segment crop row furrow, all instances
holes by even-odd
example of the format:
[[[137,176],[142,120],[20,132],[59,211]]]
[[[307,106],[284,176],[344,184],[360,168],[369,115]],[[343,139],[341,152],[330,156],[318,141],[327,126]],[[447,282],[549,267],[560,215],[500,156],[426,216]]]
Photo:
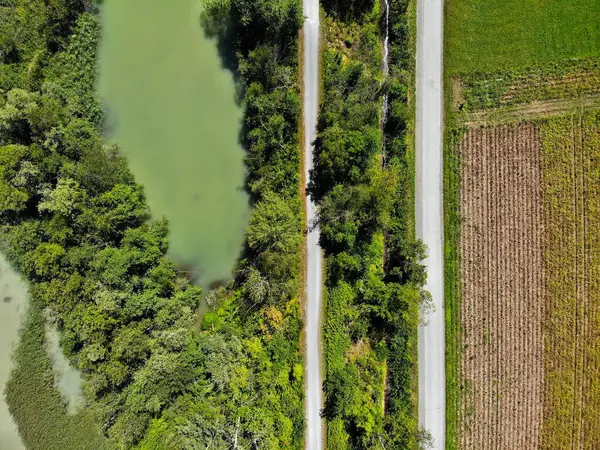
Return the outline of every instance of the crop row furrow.
[[[462,448],[499,450],[515,448],[530,448],[537,446],[541,416],[542,343],[541,320],[543,312],[542,221],[539,143],[537,128],[533,125],[522,125],[516,128],[506,127],[472,129],[467,132],[461,144],[462,172],[461,211],[464,220],[461,238],[461,256],[462,294],[461,315],[463,331],[461,365],[464,388],[461,433]]]

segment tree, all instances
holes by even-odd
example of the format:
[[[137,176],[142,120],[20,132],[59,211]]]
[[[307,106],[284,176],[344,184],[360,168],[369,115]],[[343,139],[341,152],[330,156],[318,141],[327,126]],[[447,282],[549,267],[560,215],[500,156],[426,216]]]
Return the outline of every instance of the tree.
[[[205,2],[206,11],[203,17],[204,26],[214,33],[227,33],[226,29],[222,24],[223,20],[229,19],[233,25],[236,38],[236,46],[241,50],[244,57],[259,43],[267,41],[280,47],[282,52],[290,52],[292,43],[296,42],[297,33],[302,24],[302,11],[299,3],[294,0],[211,0]]]
[[[374,0],[325,0],[323,3],[326,11],[330,14],[335,14],[340,20],[360,19],[362,15],[372,10],[374,2]]]
[[[125,231],[129,228],[134,228],[140,226],[149,216],[149,212],[145,200],[142,187],[137,185],[129,185],[117,184],[109,191],[102,194],[94,200],[94,216],[96,227],[102,237],[115,240],[124,235]]]
[[[271,251],[278,252],[293,252],[300,246],[300,225],[296,213],[284,199],[273,193],[267,193],[255,206],[250,217],[249,224],[247,230],[247,237],[248,243],[251,249],[257,252]]]
[[[91,123],[82,119],[74,118],[66,126],[54,128],[49,134],[45,144],[53,150],[67,156],[70,160],[79,161],[84,155],[88,155],[98,151],[102,148],[102,141],[101,137]]]
[[[117,330],[111,343],[111,349],[112,357],[122,361],[131,366],[138,362],[145,360],[150,351],[150,344],[149,337],[143,329],[151,324],[149,321],[139,321],[141,322],[128,324]]]
[[[62,124],[66,119],[66,115],[62,104],[55,98],[45,95],[40,95],[38,100],[32,106],[28,111],[28,120],[33,136],[35,136],[37,140],[42,141],[47,133],[54,128]]]
[[[22,89],[16,88],[8,92],[5,105],[0,110],[0,145],[13,144],[17,144],[30,145],[32,138],[32,133],[31,126],[28,120],[27,113],[29,109],[35,107],[35,102],[37,95],[28,92]]]
[[[434,441],[432,436],[430,432],[424,428],[420,428],[417,434],[416,438],[419,450],[425,450],[429,449],[434,448]]]
[[[337,184],[351,185],[356,184],[364,180],[364,174],[373,155],[377,150],[376,145],[369,141],[368,136],[364,132],[356,130],[344,130],[338,125],[334,125],[321,134],[318,141],[318,156],[316,168],[321,177],[319,181],[320,190],[325,192],[331,189]]]
[[[4,212],[18,212],[24,210],[31,194],[24,188],[28,186],[29,182],[37,175],[35,166],[28,164],[23,160],[28,152],[27,147],[19,145],[10,145],[0,147],[0,214]]]
[[[62,272],[61,264],[62,260],[66,253],[64,248],[57,244],[48,243],[44,243],[39,245],[33,253],[32,257],[33,267],[32,267],[34,275],[42,279],[48,279]]]
[[[48,212],[61,215],[67,218],[73,218],[77,210],[81,210],[84,206],[86,199],[86,194],[80,187],[76,180],[68,179],[60,179],[53,190],[47,189],[42,192],[42,200],[38,205],[39,212]]]
[[[113,145],[103,145],[83,154],[81,159],[75,169],[74,178],[88,191],[93,195],[98,195],[106,192],[112,189],[116,184],[130,185],[134,183],[133,177],[127,167],[127,161],[119,152],[118,148]]]

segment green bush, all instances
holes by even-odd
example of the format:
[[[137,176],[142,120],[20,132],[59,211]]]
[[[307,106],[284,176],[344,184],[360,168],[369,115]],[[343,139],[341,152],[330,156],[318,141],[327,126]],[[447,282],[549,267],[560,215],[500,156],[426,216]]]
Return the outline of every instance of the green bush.
[[[414,240],[412,191],[414,171],[409,150],[408,128],[411,119],[408,95],[412,72],[407,3],[402,1],[392,1],[390,79],[381,80],[380,31],[381,15],[376,4],[362,11],[333,3],[326,4],[324,67],[324,99],[321,108],[311,192],[318,202],[322,244],[326,254],[328,292],[324,330],[326,371],[325,384],[326,402],[324,414],[328,425],[328,446],[335,448],[417,448],[418,433],[413,389],[416,385],[416,335],[418,323],[418,307],[425,295],[421,288],[425,281],[423,244]],[[385,128],[381,129],[381,107],[384,93],[388,95],[390,109]]]

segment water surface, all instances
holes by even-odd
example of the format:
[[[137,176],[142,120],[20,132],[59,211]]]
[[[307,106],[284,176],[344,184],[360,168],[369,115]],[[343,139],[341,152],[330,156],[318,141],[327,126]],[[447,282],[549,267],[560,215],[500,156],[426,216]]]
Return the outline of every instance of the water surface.
[[[109,112],[110,131],[130,161],[130,167],[145,190],[152,211],[155,216],[165,215],[170,221],[170,255],[180,264],[202,271],[202,285],[228,278],[241,251],[248,210],[248,199],[242,188],[244,180],[243,152],[238,143],[241,111],[234,101],[235,91],[231,74],[222,69],[215,43],[205,37],[199,22],[200,0],[107,0],[102,8],[103,38],[100,53],[100,91]]]
[[[72,366],[70,362],[65,356],[60,345],[60,335],[55,323],[47,319],[45,327],[45,346],[46,352],[52,364],[54,380],[54,385],[67,405],[67,414],[74,415],[80,411],[83,407],[85,402],[82,391],[82,374],[78,369]]]
[[[0,253],[0,450],[19,450],[24,449],[19,436],[16,425],[12,419],[5,399],[4,392],[12,366],[11,358],[13,349],[17,343],[19,335],[19,330],[26,307],[28,293],[27,286],[10,266],[4,257]]]

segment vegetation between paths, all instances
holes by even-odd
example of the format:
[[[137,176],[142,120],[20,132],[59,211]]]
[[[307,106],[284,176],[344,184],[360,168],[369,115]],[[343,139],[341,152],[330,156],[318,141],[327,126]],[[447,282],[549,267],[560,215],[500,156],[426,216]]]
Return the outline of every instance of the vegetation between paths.
[[[408,104],[413,64],[413,51],[407,1],[391,1],[391,77],[382,80],[382,4],[376,1],[324,2],[323,91],[315,153],[315,169],[312,175],[312,194],[318,201],[321,244],[326,254],[326,309],[324,329],[327,444],[330,449],[416,448],[420,442],[414,392],[416,373],[416,338],[419,305],[426,295],[421,288],[426,278],[421,262],[425,249],[414,238],[413,173],[413,155],[407,132],[411,119],[411,108]],[[389,118],[382,133],[381,124],[382,95],[385,91],[391,96]]]

